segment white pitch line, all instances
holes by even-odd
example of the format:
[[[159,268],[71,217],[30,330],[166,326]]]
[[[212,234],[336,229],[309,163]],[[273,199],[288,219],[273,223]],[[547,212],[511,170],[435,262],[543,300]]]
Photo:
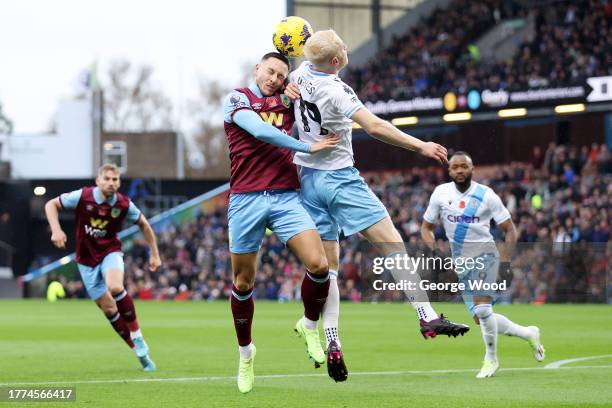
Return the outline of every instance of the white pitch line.
[[[0,387],[14,386],[55,385],[71,384],[69,385],[85,384],[141,383],[156,382],[188,382],[226,380],[235,380],[237,376],[204,376],[201,377],[150,378],[116,379],[82,380],[72,381],[68,380],[62,381],[34,382],[22,382],[0,383]],[[351,372],[349,376],[409,375],[407,374],[438,374],[469,373],[478,372],[478,369],[446,369],[442,370],[423,370],[401,371],[365,372]],[[286,374],[264,375],[257,375],[257,379],[274,379],[295,378],[318,377],[327,377],[326,374],[303,373],[305,374]],[[553,369],[560,370],[583,369],[611,369],[612,365],[602,365],[598,366],[584,366],[558,367]],[[497,371],[531,371],[550,370],[547,366],[543,367],[527,367],[501,368]]]
[[[551,369],[555,369],[563,367],[564,365],[576,362],[580,362],[584,361],[600,359],[607,358],[612,358],[612,354],[606,354],[608,355],[593,356],[568,359],[556,361],[548,364],[543,368]]]

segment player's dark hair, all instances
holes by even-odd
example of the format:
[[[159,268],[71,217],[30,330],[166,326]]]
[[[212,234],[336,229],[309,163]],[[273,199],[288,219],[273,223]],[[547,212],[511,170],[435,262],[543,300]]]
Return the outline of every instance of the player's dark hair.
[[[262,62],[271,58],[274,58],[279,60],[285,63],[290,70],[290,63],[288,58],[284,55],[278,52],[270,52],[266,54],[261,58],[261,62]]]
[[[456,156],[464,156],[468,157],[471,161],[473,161],[471,155],[468,153],[464,151],[456,151],[451,157],[451,159]]]

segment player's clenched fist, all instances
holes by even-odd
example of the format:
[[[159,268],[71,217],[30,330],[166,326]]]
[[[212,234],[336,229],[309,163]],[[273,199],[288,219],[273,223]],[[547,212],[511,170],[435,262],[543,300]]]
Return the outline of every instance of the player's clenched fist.
[[[296,100],[300,98],[301,97],[300,90],[298,84],[294,82],[290,82],[286,87],[284,90],[284,94],[289,98],[292,100]]]
[[[61,249],[65,249],[67,240],[67,237],[63,230],[58,230],[60,231],[56,231],[52,232],[51,240],[54,246]]]
[[[161,265],[161,260],[159,256],[156,256],[152,255],[149,260],[149,269],[151,272],[155,272]]]

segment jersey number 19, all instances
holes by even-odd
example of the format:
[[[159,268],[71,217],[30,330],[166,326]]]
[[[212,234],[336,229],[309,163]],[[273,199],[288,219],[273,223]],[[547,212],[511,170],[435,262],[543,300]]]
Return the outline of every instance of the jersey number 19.
[[[308,117],[319,125],[321,135],[327,135],[329,132],[321,126],[321,116],[320,112],[315,104],[310,102],[304,101],[302,98],[300,101],[299,108],[301,113],[301,117],[303,124],[303,128],[304,132],[308,133],[312,132],[308,121]]]

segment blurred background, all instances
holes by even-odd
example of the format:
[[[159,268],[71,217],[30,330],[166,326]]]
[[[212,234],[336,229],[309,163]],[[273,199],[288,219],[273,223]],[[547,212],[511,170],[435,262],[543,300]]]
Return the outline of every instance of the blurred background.
[[[61,224],[69,236],[67,252],[53,248],[43,206],[51,197],[91,184],[101,163],[116,163],[123,171],[122,190],[153,220],[164,264],[155,274],[146,270],[147,248],[133,227],[123,233],[128,290],[139,299],[212,300],[227,297],[232,287],[226,220],[229,160],[220,100],[231,89],[248,84],[259,57],[272,49],[272,27],[285,15],[300,15],[316,29],[334,28],[350,47],[349,66],[341,74],[369,109],[414,136],[472,154],[476,168],[474,179],[493,187],[512,214],[523,249],[514,264],[516,278],[505,302],[612,302],[612,252],[610,224],[612,208],[612,1],[603,0],[548,1],[494,0],[425,0],[235,1],[218,5],[181,1],[169,5],[112,1],[99,10],[75,1],[40,2],[5,0],[0,20],[3,62],[0,66],[0,297],[42,297],[50,280],[62,281],[68,298],[86,296],[72,257],[74,214],[62,212]],[[356,165],[388,209],[404,240],[418,246],[421,218],[435,185],[448,181],[445,169],[415,155],[377,141],[355,127],[353,136]],[[297,299],[304,268],[273,234],[268,234],[260,251],[256,298],[285,301]],[[362,238],[341,239],[341,298],[352,301],[397,300],[373,292]],[[444,233],[440,228],[435,232],[443,247]]]

